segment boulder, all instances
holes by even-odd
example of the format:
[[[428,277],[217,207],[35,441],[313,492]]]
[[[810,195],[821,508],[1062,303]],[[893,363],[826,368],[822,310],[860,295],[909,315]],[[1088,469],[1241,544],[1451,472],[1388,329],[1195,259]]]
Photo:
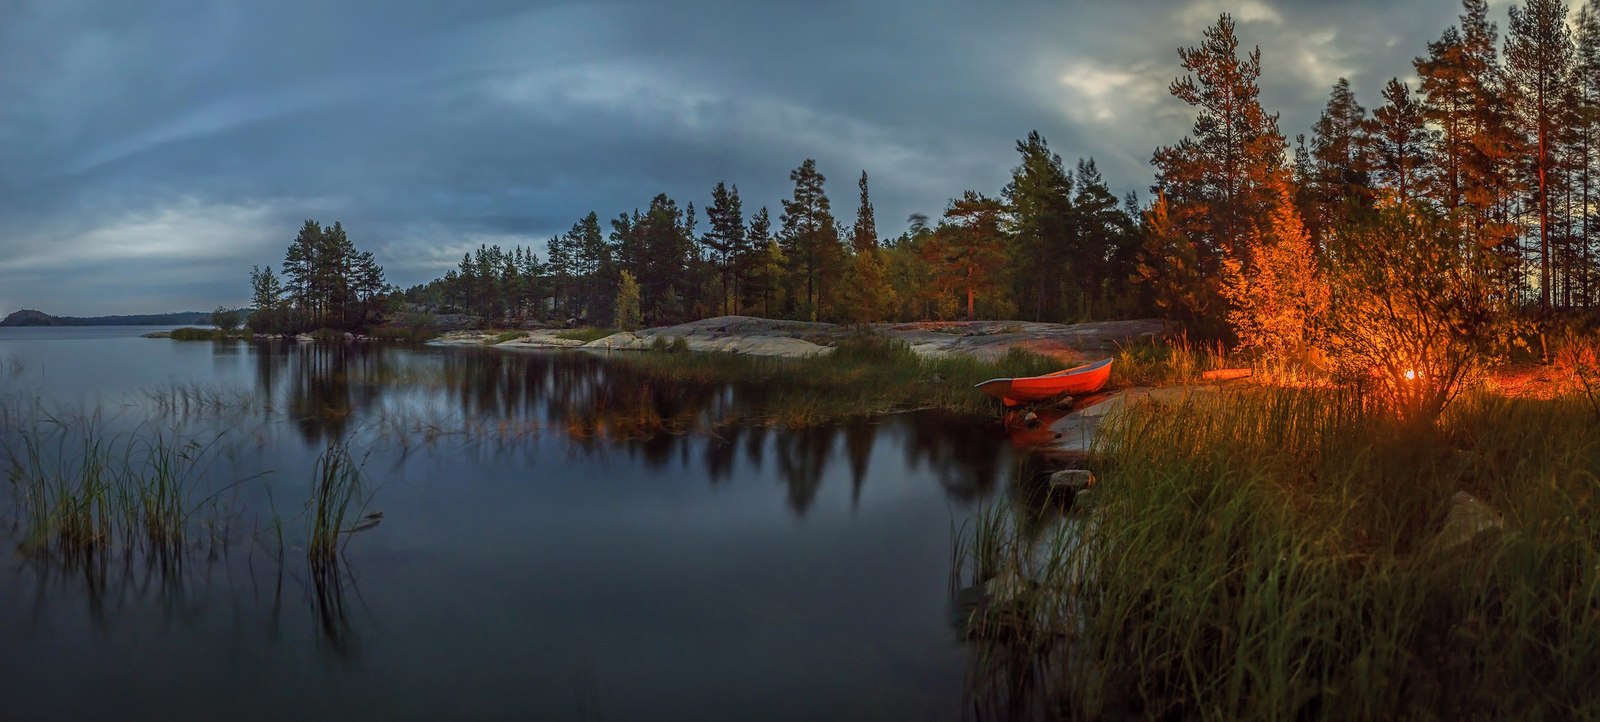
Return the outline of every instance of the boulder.
[[[1486,504],[1467,492],[1457,491],[1451,498],[1451,504],[1444,525],[1433,541],[1443,549],[1450,549],[1469,542],[1480,533],[1489,529],[1502,529],[1504,525],[1503,517]]]
[[[1069,469],[1054,472],[1049,476],[1048,485],[1052,491],[1068,490],[1075,493],[1087,490],[1096,483],[1096,478],[1091,471],[1083,469]]]

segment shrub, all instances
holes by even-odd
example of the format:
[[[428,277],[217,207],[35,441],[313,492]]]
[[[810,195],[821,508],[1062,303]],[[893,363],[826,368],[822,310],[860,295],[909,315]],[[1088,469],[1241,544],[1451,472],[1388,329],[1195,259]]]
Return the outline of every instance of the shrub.
[[[1338,376],[1366,390],[1370,398],[1409,419],[1432,421],[1466,387],[1480,378],[1516,339],[1517,324],[1495,253],[1481,248],[1454,219],[1438,217],[1425,209],[1400,206],[1381,209],[1370,218],[1337,230],[1330,240],[1330,278],[1333,294],[1330,322],[1329,352]]]

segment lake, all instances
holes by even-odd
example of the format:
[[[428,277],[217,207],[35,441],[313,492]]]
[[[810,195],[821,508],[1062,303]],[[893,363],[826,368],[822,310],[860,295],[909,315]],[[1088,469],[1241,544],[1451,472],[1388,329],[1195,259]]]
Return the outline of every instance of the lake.
[[[595,354],[364,344],[189,342],[138,338],[151,328],[0,328],[0,453],[13,481],[0,500],[0,533],[10,551],[0,561],[0,717],[12,719],[958,719],[974,717],[969,681],[974,653],[951,620],[952,535],[985,503],[1007,498],[1032,463],[1009,445],[997,421],[918,413],[799,430],[718,425],[717,419],[764,393],[758,386],[661,384]],[[185,535],[177,554],[156,553],[134,541],[113,542],[83,556],[52,552],[31,541],[18,466],[69,476],[88,453],[139,463],[160,448],[178,449],[184,465]],[[376,527],[342,535],[343,552],[331,570],[306,561],[307,513],[316,461],[333,444],[361,464],[360,516],[382,512]]]

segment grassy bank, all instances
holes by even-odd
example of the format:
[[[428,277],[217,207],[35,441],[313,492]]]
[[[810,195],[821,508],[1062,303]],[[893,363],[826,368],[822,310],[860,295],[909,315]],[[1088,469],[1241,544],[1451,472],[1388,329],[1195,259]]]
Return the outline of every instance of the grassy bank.
[[[1034,375],[1062,369],[1062,361],[1016,348],[998,360],[986,361],[963,356],[927,357],[917,355],[903,342],[865,335],[845,339],[829,354],[800,358],[759,357],[724,353],[691,353],[664,340],[653,353],[613,353],[609,358],[632,371],[657,380],[700,385],[732,383],[738,392],[748,415],[738,421],[798,425],[918,409],[937,409],[963,413],[994,414],[998,403],[971,388],[979,382],[998,377]]]
[[[170,331],[169,338],[174,340],[191,341],[203,341],[241,339],[249,340],[254,336],[248,329],[227,330],[218,328],[183,327]]]
[[[1539,400],[1476,396],[1451,408],[1438,428],[1404,428],[1363,408],[1354,396],[1332,391],[1258,388],[1199,400],[1183,408],[1137,407],[1109,429],[1096,464],[1101,478],[1092,508],[1037,536],[1032,525],[991,521],[967,536],[958,552],[958,585],[998,578],[1031,578],[1007,617],[973,616],[991,664],[1045,668],[1051,703],[1082,719],[1129,713],[1149,718],[1250,719],[1593,719],[1600,714],[1600,693],[1591,682],[1600,659],[1600,518],[1595,513],[1600,434],[1592,410],[1578,399]],[[1470,493],[1504,516],[1504,528],[1445,535],[1457,491]]]

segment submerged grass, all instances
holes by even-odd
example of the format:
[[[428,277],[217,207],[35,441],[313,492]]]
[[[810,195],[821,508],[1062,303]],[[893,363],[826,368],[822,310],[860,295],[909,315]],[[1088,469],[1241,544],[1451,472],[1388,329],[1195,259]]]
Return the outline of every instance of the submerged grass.
[[[1075,653],[1053,671],[1054,697],[1071,716],[1222,719],[1597,718],[1600,695],[1591,678],[1600,664],[1600,478],[1600,436],[1581,401],[1474,397],[1451,408],[1440,427],[1404,427],[1367,409],[1359,397],[1335,390],[1256,388],[1195,398],[1178,406],[1135,405],[1108,427],[1096,461],[1102,477],[1093,514],[1070,526],[1069,540],[1044,543],[967,539],[959,556],[985,565],[1013,550],[1027,579],[1056,598],[1030,609],[1025,626],[1034,640],[1065,631],[1068,639],[1048,645],[1049,654]],[[1504,515],[1504,527],[1451,539],[1452,496],[1467,491]]]

